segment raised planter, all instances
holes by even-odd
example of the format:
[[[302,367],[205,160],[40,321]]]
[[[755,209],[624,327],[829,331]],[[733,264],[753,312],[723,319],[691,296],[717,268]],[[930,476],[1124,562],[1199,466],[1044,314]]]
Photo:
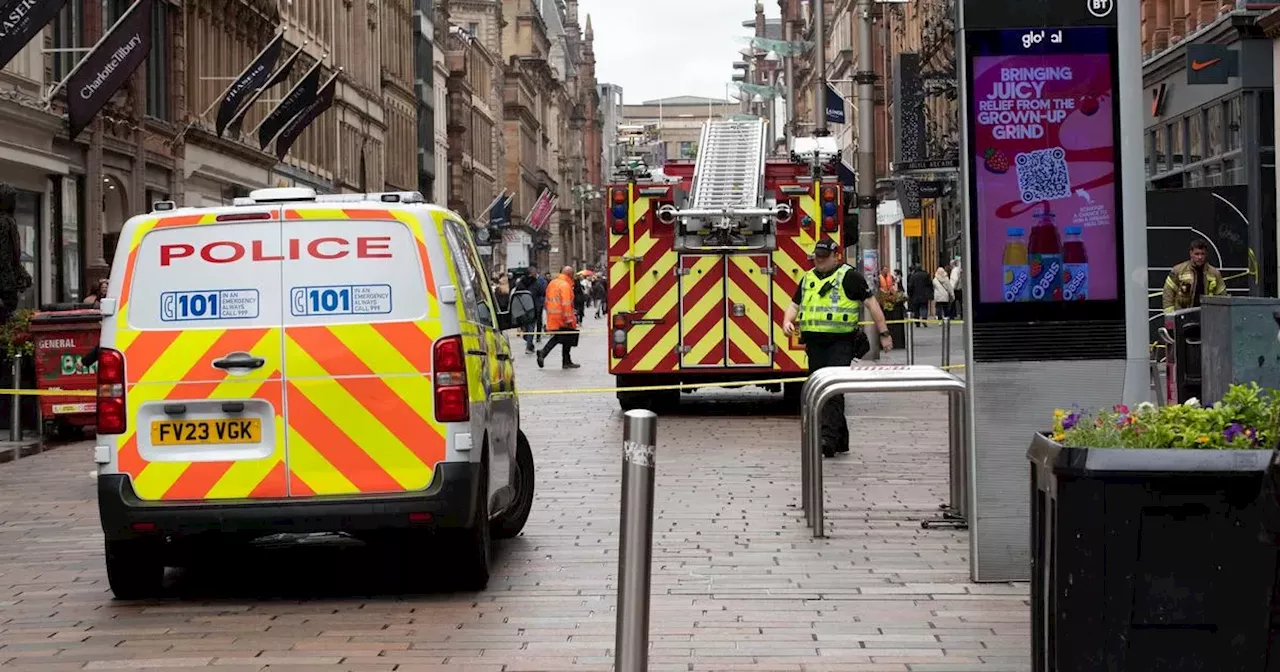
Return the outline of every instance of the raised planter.
[[[1032,655],[1035,672],[1192,670],[1253,672],[1273,669],[1269,655],[1278,548],[1264,535],[1268,507],[1261,505],[1260,493],[1272,450],[1234,450],[1069,448],[1037,434],[1026,453],[1031,463]]]

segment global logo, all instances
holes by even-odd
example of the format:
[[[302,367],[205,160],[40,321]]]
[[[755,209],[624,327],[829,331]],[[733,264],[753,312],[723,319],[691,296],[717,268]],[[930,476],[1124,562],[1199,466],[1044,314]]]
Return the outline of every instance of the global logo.
[[[1053,284],[1059,273],[1060,266],[1058,262],[1054,261],[1047,267],[1039,280],[1032,288],[1031,293],[1033,298],[1037,300],[1043,299]]]
[[[1006,302],[1015,302],[1019,297],[1024,287],[1029,283],[1030,279],[1029,272],[1025,270],[1020,270],[1015,273],[1011,282],[1006,284],[1004,296]]]
[[[1087,284],[1087,273],[1076,271],[1070,280],[1065,286],[1063,292],[1063,299],[1068,301],[1075,300],[1078,294]]]

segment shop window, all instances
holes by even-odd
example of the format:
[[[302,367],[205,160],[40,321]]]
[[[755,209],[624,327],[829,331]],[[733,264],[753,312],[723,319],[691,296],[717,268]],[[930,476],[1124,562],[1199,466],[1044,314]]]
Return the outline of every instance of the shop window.
[[[1274,97],[1268,94],[1260,96],[1260,108],[1259,119],[1261,146],[1275,146],[1274,111]]]
[[[1145,173],[1148,177],[1152,174],[1153,150],[1153,134],[1147,133],[1144,137],[1144,167]]]
[[[82,247],[80,243],[83,234],[82,219],[82,204],[84,184],[82,177],[54,177],[52,183],[54,224],[52,228],[54,249],[59,251],[54,288],[56,302],[75,302],[81,298],[82,261]]]
[[[59,50],[82,48],[84,36],[83,16],[84,12],[84,0],[70,0],[52,22],[53,48]],[[75,66],[82,53],[73,51],[55,51],[51,53],[52,74],[55,81],[60,81],[67,77]]]
[[[1168,138],[1164,127],[1158,127],[1153,131],[1154,159],[1154,166],[1153,173],[1157,174],[1168,171]]]
[[[1236,97],[1229,100],[1226,104],[1226,125],[1227,151],[1241,149],[1242,110],[1240,97]]]
[[[1206,138],[1205,150],[1206,156],[1216,156],[1223,153],[1223,107],[1219,103],[1209,107],[1206,111]]]
[[[170,7],[166,2],[162,1],[152,4],[152,47],[147,59],[146,70],[146,112],[148,116],[165,121],[171,120],[170,99],[170,32],[169,27]]]
[[[1244,184],[1243,165],[1239,160],[1228,159],[1223,161],[1223,185],[1229,185]]]
[[[1203,117],[1198,111],[1187,117],[1186,121],[1187,131],[1187,144],[1188,152],[1187,163],[1195,163],[1201,161],[1203,157],[1202,139],[1203,135]]]
[[[1212,187],[1222,185],[1223,175],[1223,165],[1218,163],[1213,163],[1206,166],[1204,170],[1204,185]]]
[[[20,306],[26,308],[34,308],[39,305],[40,286],[38,268],[38,262],[40,258],[39,239],[41,203],[41,195],[32,192],[17,190],[17,205],[15,217],[19,233],[19,244],[21,263],[32,279],[32,288],[20,298]]]
[[[1172,163],[1172,170],[1179,170],[1183,168],[1185,164],[1184,145],[1185,147],[1185,125],[1184,120],[1180,120],[1168,126],[1171,143],[1171,147],[1170,151]]]

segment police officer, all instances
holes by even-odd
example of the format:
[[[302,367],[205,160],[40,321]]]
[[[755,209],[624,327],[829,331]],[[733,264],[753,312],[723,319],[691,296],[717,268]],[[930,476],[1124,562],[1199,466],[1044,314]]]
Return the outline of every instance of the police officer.
[[[855,357],[861,357],[869,348],[859,326],[861,306],[865,303],[869,309],[878,332],[882,349],[887,352],[892,349],[892,341],[883,312],[862,275],[840,260],[838,244],[829,238],[816,242],[814,253],[814,268],[803,276],[784,317],[783,330],[790,337],[798,328],[808,356],[808,367],[811,372],[827,366],[848,366]],[[821,411],[821,446],[824,456],[832,457],[838,452],[848,452],[849,433],[844,411],[844,402],[842,395],[829,401]],[[863,346],[858,353],[857,342],[860,338]]]

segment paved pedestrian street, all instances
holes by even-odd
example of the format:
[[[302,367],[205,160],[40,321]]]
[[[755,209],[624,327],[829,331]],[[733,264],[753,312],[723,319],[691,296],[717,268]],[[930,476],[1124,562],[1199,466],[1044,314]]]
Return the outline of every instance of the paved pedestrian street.
[[[538,464],[535,508],[522,537],[498,544],[494,578],[484,593],[453,593],[428,558],[406,558],[331,537],[270,544],[209,556],[196,567],[171,570],[164,599],[135,603],[114,601],[106,585],[88,441],[0,465],[0,667],[35,670],[183,669],[447,670],[484,672],[610,670],[612,666],[622,415],[612,394],[527,394],[520,412]],[[650,669],[897,672],[1029,670],[1029,617],[1026,585],[969,584],[967,532],[919,529],[947,496],[946,407],[943,397],[925,394],[850,400],[855,442],[850,455],[826,461],[829,539],[812,540],[799,509],[798,417],[788,416],[764,392],[724,391],[687,395],[678,416],[659,418]],[[562,371],[554,353],[543,370],[517,346],[519,386],[526,391],[610,386],[604,359],[604,320],[588,319],[582,347],[574,351],[582,370]],[[921,363],[937,358],[939,329],[919,330]]]

